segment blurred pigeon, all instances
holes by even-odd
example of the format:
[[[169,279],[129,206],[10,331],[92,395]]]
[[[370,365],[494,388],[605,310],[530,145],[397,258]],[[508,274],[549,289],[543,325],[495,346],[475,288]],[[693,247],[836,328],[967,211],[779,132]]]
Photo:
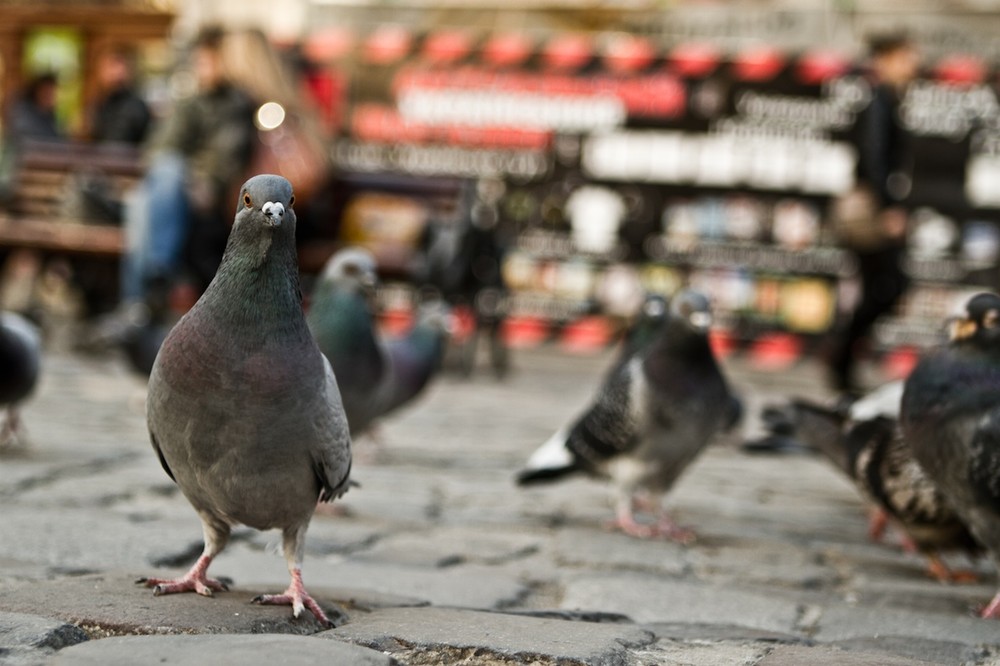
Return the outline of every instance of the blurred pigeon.
[[[731,393],[713,355],[706,336],[712,319],[707,298],[692,291],[682,291],[674,296],[666,309],[661,301],[647,299],[636,328],[627,334],[624,354],[613,365],[590,408],[569,427],[558,432],[532,455],[516,481],[522,485],[551,480],[576,472],[610,479],[617,489],[616,519],[612,524],[627,534],[640,537],[662,536],[689,542],[695,535],[674,523],[658,501],[716,433],[735,424],[739,417],[739,400]],[[635,502],[647,493],[657,497],[652,507],[658,519],[654,525],[639,524],[634,517]]]
[[[11,312],[1,312],[0,317],[0,366],[3,370],[0,374],[0,406],[6,407],[6,416],[0,431],[0,450],[19,441],[22,435],[22,429],[18,408],[21,402],[30,395],[36,385],[39,373],[41,348],[40,334],[35,326],[21,315]]]
[[[357,435],[367,428],[373,417],[373,398],[381,385],[386,369],[386,360],[377,338],[375,314],[371,299],[377,280],[377,269],[374,257],[365,249],[352,247],[340,251],[328,261],[314,288],[311,299],[307,321],[320,349],[334,368],[337,375],[344,407],[352,434]]]
[[[384,356],[387,361],[383,381],[374,404],[378,417],[382,417],[413,400],[420,395],[441,367],[448,337],[448,320],[449,312],[443,301],[436,299],[418,305],[415,324],[404,336],[384,342]]]
[[[156,359],[149,382],[147,416],[152,443],[166,472],[175,480],[203,521],[206,549],[188,573],[180,579],[142,579],[157,594],[192,591],[208,596],[225,585],[206,577],[207,567],[228,541],[232,525],[243,524],[258,529],[281,529],[291,582],[284,594],[257,596],[255,603],[291,605],[296,618],[307,607],[321,624],[330,625],[325,613],[304,589],[301,573],[305,533],[318,501],[329,501],[347,492],[351,463],[350,438],[333,371],[319,350],[304,320],[299,292],[292,187],[280,176],[262,175],[249,179],[241,189],[238,211],[218,273],[201,298],[169,333]]]
[[[351,433],[357,435],[369,430],[375,421],[415,398],[425,387],[441,365],[447,339],[447,312],[441,301],[431,301],[419,306],[415,326],[402,338],[385,341],[378,335],[371,299],[371,292],[377,280],[375,259],[367,251],[359,248],[348,248],[336,254],[327,264],[313,294],[308,320],[320,348],[331,362],[338,379]]]
[[[862,495],[877,508],[872,517],[868,534],[874,539],[880,538],[889,517],[899,525],[907,537],[904,548],[921,550],[928,558],[928,573],[941,581],[966,580],[971,574],[951,571],[939,557],[941,551],[954,549],[976,554],[980,550],[965,524],[953,510],[933,480],[924,472],[902,435],[898,420],[903,381],[888,384],[850,404],[843,403],[831,408],[803,400],[795,400],[781,410],[792,427],[792,435],[807,447],[822,453],[852,480]]]
[[[978,540],[1000,566],[1000,296],[989,292],[973,296],[966,304],[966,318],[953,323],[948,344],[925,355],[908,378],[902,400],[901,419],[903,433],[916,458]],[[1000,596],[1000,591],[981,613],[983,617],[1000,618]]]

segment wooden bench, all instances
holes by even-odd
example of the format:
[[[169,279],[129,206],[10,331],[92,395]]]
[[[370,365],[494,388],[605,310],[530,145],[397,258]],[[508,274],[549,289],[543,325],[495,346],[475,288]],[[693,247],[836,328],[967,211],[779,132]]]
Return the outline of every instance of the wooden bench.
[[[27,248],[52,252],[117,257],[124,252],[124,234],[120,223],[97,215],[87,217],[87,206],[80,205],[83,195],[79,186],[82,178],[100,179],[111,198],[121,201],[125,193],[137,184],[142,175],[143,169],[139,151],[126,146],[107,146],[67,143],[25,142],[18,159],[17,170],[9,200],[0,212],[0,246]]]

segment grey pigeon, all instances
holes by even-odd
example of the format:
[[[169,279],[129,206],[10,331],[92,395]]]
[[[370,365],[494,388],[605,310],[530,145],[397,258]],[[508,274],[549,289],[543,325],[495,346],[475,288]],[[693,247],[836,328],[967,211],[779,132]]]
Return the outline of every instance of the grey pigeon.
[[[978,540],[1000,567],[1000,296],[989,292],[973,296],[966,305],[966,318],[953,324],[950,343],[924,356],[907,379],[902,402],[901,419],[903,433],[916,458]],[[982,611],[982,617],[1000,618],[1000,592]]]
[[[149,381],[147,416],[152,444],[166,472],[174,479],[203,521],[205,551],[182,579],[142,579],[157,594],[192,591],[208,596],[225,586],[205,576],[209,564],[227,543],[232,525],[242,524],[258,529],[281,529],[291,582],[284,594],[257,596],[256,603],[291,605],[297,618],[305,606],[324,625],[330,624],[324,612],[303,587],[301,572],[305,534],[318,500],[330,502],[348,489],[351,464],[351,442],[334,374],[309,331],[303,316],[299,291],[292,187],[280,176],[262,175],[249,179],[241,189],[238,209],[219,271],[201,298],[169,333],[156,358]]]
[[[20,315],[12,312],[1,312],[0,317],[0,407],[6,407],[6,415],[0,431],[0,448],[4,448],[19,441],[22,435],[22,429],[18,406],[33,392],[38,379],[40,367],[41,343],[38,329],[30,322]]]
[[[804,445],[823,454],[851,479],[859,491],[876,509],[873,513],[869,533],[872,538],[880,538],[889,518],[902,529],[907,538],[904,547],[919,550],[928,557],[928,573],[939,580],[948,582],[967,579],[971,574],[951,571],[940,558],[940,551],[957,550],[973,554],[979,552],[979,546],[936,484],[920,465],[902,434],[898,420],[904,382],[896,381],[885,385],[858,400],[831,408],[804,400],[795,400],[780,410],[791,427],[791,434]]]
[[[623,353],[615,361],[590,408],[567,428],[559,431],[532,455],[516,481],[522,485],[552,480],[577,472],[611,480],[617,491],[615,526],[630,535],[641,537],[663,536],[684,542],[693,539],[693,533],[677,525],[663,509],[660,500],[716,433],[733,426],[740,416],[739,400],[732,394],[716,362],[707,337],[712,319],[708,299],[694,291],[677,292],[664,309],[662,301],[647,299],[636,327],[628,333]],[[656,524],[640,524],[634,514],[636,501],[655,497]]]
[[[338,379],[351,433],[356,436],[369,430],[377,420],[414,399],[421,393],[440,367],[447,339],[447,313],[440,301],[430,301],[418,307],[416,323],[406,335],[398,339],[383,340],[377,330],[372,294],[377,278],[375,259],[363,248],[348,248],[335,254],[325,267],[312,295],[308,321],[321,350],[331,362]]]

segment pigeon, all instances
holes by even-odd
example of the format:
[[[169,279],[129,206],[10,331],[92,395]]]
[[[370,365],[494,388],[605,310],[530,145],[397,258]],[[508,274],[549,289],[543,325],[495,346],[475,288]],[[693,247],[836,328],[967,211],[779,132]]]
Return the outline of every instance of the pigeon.
[[[308,320],[320,348],[330,361],[338,378],[351,433],[356,436],[370,430],[377,420],[411,401],[421,393],[440,367],[446,346],[448,313],[439,299],[419,305],[415,324],[407,334],[398,339],[384,340],[378,334],[370,295],[377,281],[375,260],[369,252],[360,248],[348,248],[338,253],[328,262],[313,293]]]
[[[610,480],[616,489],[616,518],[610,525],[634,537],[664,537],[687,543],[695,537],[691,531],[676,524],[658,502],[715,434],[736,424],[740,413],[739,401],[731,391],[716,362],[707,337],[712,319],[708,300],[697,292],[686,290],[675,294],[667,306],[662,300],[646,299],[638,322],[626,336],[623,351],[613,363],[592,405],[581,417],[547,441],[530,458],[516,480],[522,486],[556,479],[578,472]],[[634,510],[639,503],[649,506],[658,518],[653,525],[637,522]]]
[[[808,448],[819,451],[850,478],[863,496],[875,507],[869,529],[869,537],[879,539],[889,518],[898,524],[906,536],[904,548],[918,550],[928,557],[928,574],[944,583],[968,580],[972,574],[952,571],[940,558],[940,551],[957,550],[976,555],[980,549],[965,524],[952,508],[936,484],[922,468],[902,435],[898,420],[903,381],[892,382],[849,404],[842,403],[832,408],[804,400],[795,400],[780,410],[792,428],[793,436]]]
[[[906,381],[901,408],[902,431],[915,457],[974,535],[1000,567],[1000,295],[981,292],[966,303],[966,316],[952,324],[948,343],[928,353],[922,358]],[[1000,595],[999,591],[981,613],[982,617],[1000,618]]]
[[[19,406],[33,391],[37,383],[40,369],[41,339],[38,329],[29,321],[20,315],[13,312],[1,312],[0,317],[0,367],[3,371],[0,375],[0,406],[6,407],[6,415],[3,424],[0,428],[0,450],[20,441],[23,435],[23,430],[19,414]]]
[[[416,322],[404,336],[386,341],[383,345],[386,370],[375,404],[378,417],[383,417],[416,399],[424,390],[441,367],[448,339],[448,309],[440,299],[432,299],[417,306]]]
[[[304,318],[299,290],[292,185],[281,176],[259,174],[242,185],[236,216],[219,270],[201,298],[170,331],[156,357],[149,380],[147,418],[151,441],[165,471],[178,485],[203,522],[205,550],[186,575],[178,579],[140,578],[156,595],[189,591],[208,596],[227,587],[205,575],[210,564],[227,543],[232,527],[239,524],[262,530],[280,528],[291,581],[285,593],[255,597],[256,603],[291,605],[296,618],[307,608],[323,626],[331,626],[326,614],[304,588],[301,572],[306,532],[317,503],[336,499],[348,490],[351,465],[351,441],[333,370],[315,343]]]

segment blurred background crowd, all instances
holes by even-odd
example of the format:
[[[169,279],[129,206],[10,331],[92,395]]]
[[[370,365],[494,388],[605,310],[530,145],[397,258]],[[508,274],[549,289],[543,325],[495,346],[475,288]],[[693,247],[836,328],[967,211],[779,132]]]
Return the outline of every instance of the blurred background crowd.
[[[667,294],[686,284],[711,296],[718,321],[711,338],[719,355],[744,354],[757,366],[785,370],[807,355],[827,362],[831,387],[848,391],[865,382],[854,362],[866,358],[882,377],[906,374],[920,349],[938,340],[942,320],[976,291],[998,288],[1000,193],[999,13],[974,0],[947,3],[879,1],[654,2],[289,0],[285,2],[164,0],[5,0],[0,6],[0,101],[3,110],[0,158],[0,309],[25,311],[43,320],[73,322],[85,347],[112,343],[131,325],[174,318],[192,304],[218,267],[240,183],[251,173],[280,172],[295,185],[301,266],[306,284],[341,245],[364,245],[376,256],[382,281],[377,297],[384,325],[401,331],[428,286],[454,306],[452,333],[458,343],[488,332],[496,370],[503,371],[508,347],[554,343],[579,352],[606,347],[650,291]]]

